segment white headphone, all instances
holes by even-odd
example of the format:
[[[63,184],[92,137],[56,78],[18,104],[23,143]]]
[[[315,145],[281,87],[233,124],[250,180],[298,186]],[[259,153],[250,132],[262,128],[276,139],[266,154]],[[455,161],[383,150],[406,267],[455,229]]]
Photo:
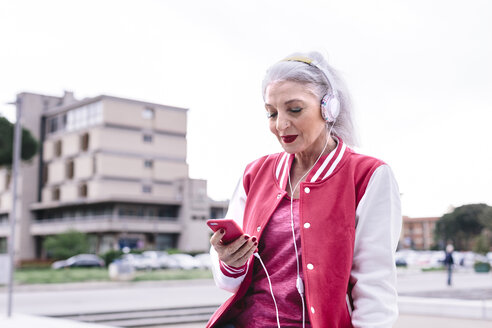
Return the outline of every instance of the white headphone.
[[[330,91],[322,97],[320,106],[321,110],[321,114],[324,120],[329,123],[334,123],[339,115],[340,109],[340,103],[337,89],[335,84],[333,75],[326,69],[322,67],[312,59],[307,57],[299,56],[295,56],[293,57],[287,57],[282,61],[292,61],[301,62],[307,64],[316,68],[321,71],[326,78],[330,87]]]

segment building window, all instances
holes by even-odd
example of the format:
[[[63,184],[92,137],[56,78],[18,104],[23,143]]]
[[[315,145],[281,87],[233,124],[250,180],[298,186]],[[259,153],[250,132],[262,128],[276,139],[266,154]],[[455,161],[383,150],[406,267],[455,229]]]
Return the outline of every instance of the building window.
[[[67,160],[66,165],[66,178],[69,179],[73,179],[74,175],[74,163],[73,159],[69,159],[71,160]]]
[[[62,142],[61,140],[57,140],[54,145],[54,152],[56,157],[60,157],[62,154]]]
[[[79,197],[85,197],[83,198],[87,197],[88,193],[88,188],[86,183],[82,183],[84,184],[80,184],[78,189]]]
[[[62,115],[61,118],[61,130],[63,130],[63,132],[66,128],[67,122],[67,115],[66,113]]]
[[[56,187],[52,189],[52,199],[53,201],[57,201],[60,200],[60,188],[58,187]]]
[[[92,163],[93,167],[93,174],[95,175],[97,172],[97,161],[95,156],[94,155]]]
[[[156,249],[159,250],[165,250],[171,248],[177,248],[178,235],[176,234],[157,234],[155,243],[156,245]]]
[[[58,117],[56,116],[48,119],[48,131],[49,133],[53,133],[57,131],[58,129]]]
[[[85,128],[91,126],[101,123],[103,118],[102,107],[101,101],[96,103],[88,104],[84,106],[77,108],[71,110],[67,112],[66,127],[66,131],[72,131]]]
[[[153,166],[153,160],[145,160],[144,163],[144,167],[147,168],[152,168]]]
[[[152,187],[149,185],[143,185],[142,188],[142,192],[145,193],[151,193],[152,191]]]
[[[144,134],[143,137],[143,141],[149,143],[151,143],[153,140],[153,138],[151,134]]]
[[[80,147],[82,151],[87,151],[89,148],[89,133],[85,133],[81,136],[80,141]]]
[[[155,112],[153,108],[147,107],[143,109],[142,116],[145,119],[153,119],[155,115]]]
[[[7,238],[0,238],[0,253],[7,253],[8,249],[7,242]]]

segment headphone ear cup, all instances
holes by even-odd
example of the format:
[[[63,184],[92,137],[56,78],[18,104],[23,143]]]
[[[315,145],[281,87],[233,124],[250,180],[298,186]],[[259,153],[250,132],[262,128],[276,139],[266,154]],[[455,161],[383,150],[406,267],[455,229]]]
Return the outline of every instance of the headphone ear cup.
[[[321,114],[324,120],[330,123],[334,123],[337,118],[339,114],[340,110],[340,103],[338,99],[332,94],[327,94],[322,98],[321,103]]]

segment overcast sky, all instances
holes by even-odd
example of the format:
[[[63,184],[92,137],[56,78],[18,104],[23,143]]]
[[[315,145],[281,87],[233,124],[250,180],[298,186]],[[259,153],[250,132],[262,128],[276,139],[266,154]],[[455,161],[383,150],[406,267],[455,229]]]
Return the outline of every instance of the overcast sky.
[[[410,216],[440,216],[452,206],[481,202],[492,204],[492,128],[492,0],[451,0],[309,1],[266,0],[230,1],[226,0],[192,1],[62,1],[9,0],[0,2],[0,112],[9,118],[14,118],[14,107],[4,104],[14,100],[17,93],[25,91],[61,96],[64,90],[72,90],[78,99],[105,94],[189,108],[188,117],[188,160],[191,178],[208,179],[209,196],[218,199],[228,199],[246,164],[264,154],[280,151],[280,146],[268,129],[261,94],[261,81],[267,67],[294,51],[318,50],[328,55],[329,62],[343,74],[353,97],[360,144],[357,151],[381,158],[393,168],[402,193],[403,214]]]

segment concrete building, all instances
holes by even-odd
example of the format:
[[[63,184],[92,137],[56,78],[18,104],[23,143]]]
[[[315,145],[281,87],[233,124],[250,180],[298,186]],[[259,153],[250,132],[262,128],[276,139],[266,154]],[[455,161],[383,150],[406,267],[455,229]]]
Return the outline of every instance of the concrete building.
[[[404,248],[409,248],[419,250],[429,250],[434,243],[434,232],[436,224],[440,217],[429,217],[411,218],[407,216],[403,216],[403,223],[401,236],[400,241],[400,245]]]
[[[17,94],[18,106],[22,106],[22,123],[41,143],[40,152],[28,163],[21,163],[19,181],[19,196],[16,235],[16,251],[20,260],[46,257],[43,242],[46,237],[72,229],[88,233],[94,253],[123,247],[159,249],[174,248],[185,250],[207,250],[209,246],[209,232],[204,220],[213,217],[223,217],[228,202],[214,202],[207,195],[207,181],[188,178],[187,149],[187,109],[102,95],[77,101],[71,92],[65,92],[63,98],[30,93]],[[11,179],[9,169],[0,167],[0,252],[6,249],[6,239],[9,234],[8,216],[11,205]]]

